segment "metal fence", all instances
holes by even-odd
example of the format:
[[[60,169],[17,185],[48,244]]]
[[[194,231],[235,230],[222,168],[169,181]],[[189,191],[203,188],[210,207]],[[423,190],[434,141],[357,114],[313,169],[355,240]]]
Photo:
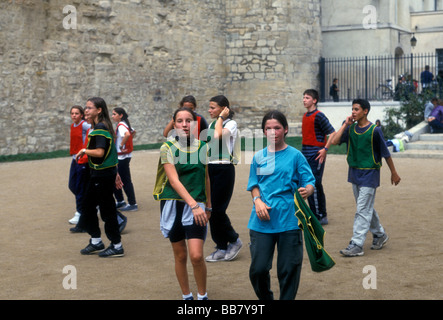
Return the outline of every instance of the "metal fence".
[[[420,93],[424,90],[420,77],[426,66],[430,67],[430,71],[434,76],[434,80],[430,85],[429,90],[443,98],[443,70],[438,71],[439,61],[441,67],[443,60],[442,55],[432,54],[411,54],[410,55],[394,56],[387,56],[339,58],[320,58],[320,100],[324,102],[334,100],[330,94],[330,88],[335,78],[338,79],[339,97],[340,101],[351,101],[357,98],[362,98],[370,100],[396,100],[395,89],[397,85],[407,87],[411,92]],[[404,82],[399,85],[399,76],[404,75]]]

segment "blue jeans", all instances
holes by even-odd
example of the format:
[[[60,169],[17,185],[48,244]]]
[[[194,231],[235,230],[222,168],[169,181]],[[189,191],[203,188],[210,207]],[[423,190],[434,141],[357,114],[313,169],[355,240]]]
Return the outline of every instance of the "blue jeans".
[[[432,132],[433,133],[443,133],[443,123],[438,120],[439,119],[435,119],[430,122],[429,123],[430,128],[431,126]]]
[[[356,212],[354,221],[352,241],[359,246],[363,247],[368,231],[377,237],[383,236],[385,232],[383,227],[380,222],[378,214],[374,208],[374,204],[376,191],[376,188],[358,186],[354,184],[352,184],[353,191],[356,203]]]
[[[303,237],[302,230],[298,229],[279,233],[262,233],[250,230],[250,238],[251,242],[250,246],[251,258],[251,262],[249,274],[251,283],[257,296],[261,300],[274,300],[273,293],[270,288],[270,273],[275,247],[277,244],[277,272],[280,288],[280,300],[294,300],[298,289],[303,259]]]

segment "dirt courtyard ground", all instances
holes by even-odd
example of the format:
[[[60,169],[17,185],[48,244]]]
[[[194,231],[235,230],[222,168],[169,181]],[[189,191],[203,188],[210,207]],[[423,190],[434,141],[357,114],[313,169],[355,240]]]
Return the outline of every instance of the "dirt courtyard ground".
[[[131,167],[139,211],[127,213],[128,223],[122,235],[126,255],[122,258],[104,259],[94,256],[83,256],[78,252],[88,243],[88,234],[70,234],[68,221],[74,214],[74,197],[67,188],[70,158],[8,163],[0,163],[0,175],[3,181],[0,200],[2,222],[1,227],[2,240],[0,266],[0,300],[109,300],[179,300],[181,295],[174,271],[173,255],[169,240],[164,239],[159,229],[159,205],[152,196],[158,158],[157,151],[139,151],[134,153]],[[369,250],[372,236],[367,237],[363,257],[349,258],[340,257],[339,250],[347,246],[351,236],[355,206],[351,186],[347,181],[347,164],[344,156],[330,155],[327,160],[324,180],[330,224],[326,226],[326,249],[336,261],[336,266],[327,272],[315,273],[311,271],[306,252],[297,300],[340,300],[441,299],[443,295],[441,270],[443,262],[441,231],[443,224],[443,166],[441,160],[393,158],[402,181],[397,187],[391,186],[389,170],[384,162],[382,169],[382,185],[377,191],[375,207],[390,238],[385,248],[379,251]],[[249,238],[247,226],[251,208],[251,196],[245,189],[249,173],[249,164],[239,164],[236,169],[236,186],[228,213],[235,228],[240,234],[244,247],[235,261],[208,264],[208,293],[211,300],[256,300],[248,277],[250,257],[248,246]],[[279,297],[275,266],[271,271],[275,298]],[[75,276],[76,288],[67,289],[64,285],[65,278]],[[205,254],[212,252],[214,245],[209,232],[205,247]],[[372,289],[365,288],[368,275],[372,277]],[[190,266],[190,281],[195,295],[196,291]],[[105,245],[110,243],[103,234]],[[369,273],[364,273],[365,267],[370,269]]]

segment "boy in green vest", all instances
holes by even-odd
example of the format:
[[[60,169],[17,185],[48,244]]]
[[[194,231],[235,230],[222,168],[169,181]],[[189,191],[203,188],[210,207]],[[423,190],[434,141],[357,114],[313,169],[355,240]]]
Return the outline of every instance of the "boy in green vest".
[[[353,232],[352,238],[348,247],[340,251],[341,254],[348,257],[360,256],[364,254],[363,249],[363,245],[365,241],[367,232],[370,231],[373,235],[373,241],[371,249],[380,250],[388,240],[388,236],[380,222],[379,216],[375,210],[374,205],[376,189],[380,183],[380,168],[382,164],[382,158],[385,158],[387,164],[391,172],[391,183],[397,185],[401,180],[395,168],[393,161],[382,134],[381,129],[369,121],[367,117],[370,110],[370,105],[368,101],[363,99],[357,99],[352,102],[352,115],[347,117],[342,126],[332,138],[331,143],[336,145],[346,142],[348,147],[347,160],[349,166],[348,177],[348,182],[352,183],[353,191],[357,208],[354,221]]]

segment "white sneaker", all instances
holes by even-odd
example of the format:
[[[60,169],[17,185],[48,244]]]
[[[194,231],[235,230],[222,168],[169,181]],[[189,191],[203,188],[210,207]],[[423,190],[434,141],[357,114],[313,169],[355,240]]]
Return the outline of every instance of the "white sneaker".
[[[212,262],[225,261],[226,251],[227,250],[222,250],[218,249],[205,258],[206,261],[208,262]]]
[[[79,220],[80,216],[80,213],[79,212],[75,212],[74,217],[69,220],[69,223],[72,224],[77,224]]]
[[[242,246],[242,242],[239,237],[235,243],[231,243],[229,244],[226,252],[225,259],[226,261],[230,261],[236,258]]]

